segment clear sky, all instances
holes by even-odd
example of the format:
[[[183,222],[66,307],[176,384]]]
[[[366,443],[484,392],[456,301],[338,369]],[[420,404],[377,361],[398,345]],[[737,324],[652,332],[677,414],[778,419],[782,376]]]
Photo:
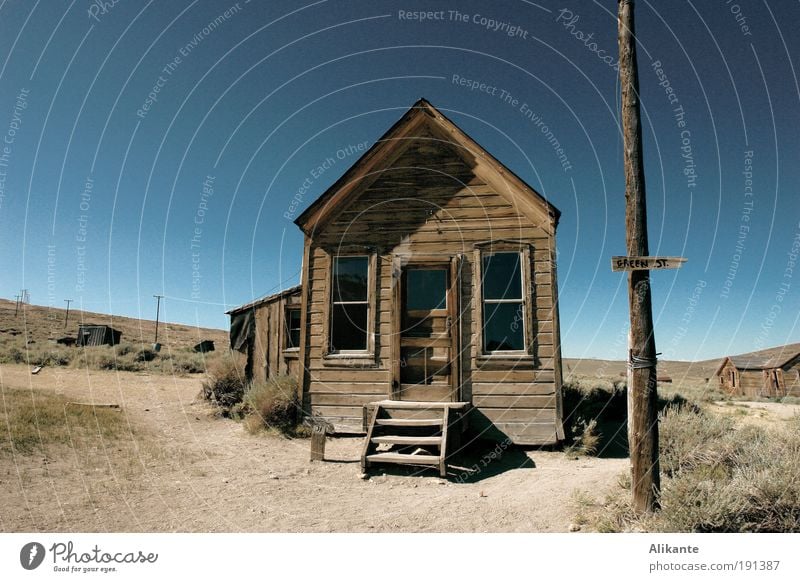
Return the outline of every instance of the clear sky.
[[[618,116],[616,1],[391,2],[359,1],[276,2],[176,1],[5,0],[0,7],[0,295],[10,298],[26,287],[33,303],[63,307],[64,298],[85,309],[153,319],[156,294],[163,294],[162,312],[168,320],[226,328],[225,309],[298,282],[303,237],[287,215],[298,215],[357,159],[360,144],[370,145],[420,97],[426,98],[560,209],[558,261],[564,355],[572,357],[626,358],[627,294],[624,276],[610,271],[610,256],[624,254],[624,186]],[[689,258],[683,269],[652,274],[657,346],[667,359],[701,359],[799,341],[800,265],[795,263],[800,246],[800,88],[798,84],[800,3],[777,1],[638,1],[636,10],[651,253]],[[553,139],[564,149],[560,160]]]

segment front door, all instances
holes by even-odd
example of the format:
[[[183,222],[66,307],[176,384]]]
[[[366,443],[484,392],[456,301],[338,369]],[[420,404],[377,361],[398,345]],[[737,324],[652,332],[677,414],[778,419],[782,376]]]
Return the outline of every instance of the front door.
[[[399,311],[399,337],[395,338],[399,349],[399,364],[395,369],[394,394],[396,399],[420,401],[457,401],[458,356],[456,344],[457,280],[453,265],[449,262],[427,262],[422,264],[408,264],[402,268],[399,284]]]

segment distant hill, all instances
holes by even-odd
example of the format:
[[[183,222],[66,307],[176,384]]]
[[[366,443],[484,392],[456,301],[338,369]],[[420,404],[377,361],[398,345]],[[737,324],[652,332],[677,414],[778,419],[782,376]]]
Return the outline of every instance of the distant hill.
[[[139,319],[85,311],[70,308],[68,326],[64,327],[66,309],[32,305],[22,305],[19,313],[15,318],[15,301],[0,299],[0,339],[5,340],[12,338],[29,342],[42,343],[66,336],[76,337],[79,323],[108,325],[122,332],[121,342],[148,345],[153,343],[155,328],[155,320]],[[217,349],[228,347],[228,330],[194,327],[187,325],[160,321],[159,326],[159,342],[166,347],[175,348],[191,347],[205,339],[213,340]]]

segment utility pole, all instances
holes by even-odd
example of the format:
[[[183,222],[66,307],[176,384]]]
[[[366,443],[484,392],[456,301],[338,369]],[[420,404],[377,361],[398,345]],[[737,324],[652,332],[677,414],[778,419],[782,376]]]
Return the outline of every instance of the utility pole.
[[[69,313],[69,309],[70,303],[74,301],[70,299],[66,299],[63,301],[65,301],[67,305],[66,309],[65,320],[64,328],[66,329],[67,328]]]
[[[660,474],[658,445],[656,348],[653,329],[650,278],[649,270],[634,270],[629,273],[629,299],[630,321],[628,379],[628,430],[632,477],[632,500],[634,510],[640,513],[651,512],[657,509],[660,489]],[[637,67],[633,0],[618,0],[619,69],[621,90],[621,119],[623,134],[626,211],[626,243],[628,255],[645,257],[649,255],[646,216],[645,187],[640,120],[638,72]]]
[[[154,295],[154,298],[157,298],[157,308],[156,321],[155,334],[154,345],[158,345],[158,333],[159,319],[160,305],[160,301],[163,297],[163,295]]]
[[[15,295],[15,319],[18,315],[18,312],[20,300],[20,295]]]

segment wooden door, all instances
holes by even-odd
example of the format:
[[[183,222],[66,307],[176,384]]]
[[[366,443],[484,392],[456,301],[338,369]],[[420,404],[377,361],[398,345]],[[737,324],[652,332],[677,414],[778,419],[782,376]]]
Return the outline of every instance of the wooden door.
[[[457,401],[458,372],[457,325],[457,274],[452,262],[438,260],[406,264],[402,267],[396,291],[399,295],[398,308],[395,312],[399,331],[395,338],[399,360],[395,369],[393,381],[395,399],[422,401]]]

